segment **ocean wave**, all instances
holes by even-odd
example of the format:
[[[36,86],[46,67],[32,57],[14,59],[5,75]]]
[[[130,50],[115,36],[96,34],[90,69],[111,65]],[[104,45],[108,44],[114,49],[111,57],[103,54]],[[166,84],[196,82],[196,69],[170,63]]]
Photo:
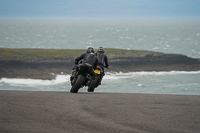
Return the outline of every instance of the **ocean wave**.
[[[130,75],[169,75],[184,74],[200,74],[200,71],[148,71],[150,72],[144,71],[140,71],[142,72],[126,72],[128,73],[120,72],[107,72],[106,75],[114,75],[119,76],[119,75],[123,76]]]
[[[112,80],[125,79],[132,78],[140,76],[160,76],[164,75],[162,76],[169,75],[182,75],[180,74],[184,75],[183,74],[189,75],[188,74],[192,75],[190,74],[200,74],[200,71],[168,71],[170,72],[165,71],[155,72],[157,71],[146,72],[142,71],[144,72],[129,72],[125,73],[121,72],[118,73],[114,72],[107,72],[104,78],[104,79],[108,80]]]
[[[173,75],[179,75],[184,74],[188,75],[195,74],[200,74],[200,71],[174,71],[164,72],[166,71],[158,72],[153,71],[149,72],[129,72],[125,73],[121,72],[106,72],[106,73],[103,79],[105,81],[124,79],[128,79],[137,78],[139,76],[150,76]],[[53,85],[62,84],[68,82],[70,82],[70,75],[57,75],[57,76],[54,80],[50,80],[32,79],[22,79],[12,78],[14,79],[8,78],[3,78],[0,80],[0,84],[9,84],[13,86],[23,85],[28,86],[44,86]]]
[[[70,75],[57,75],[57,77],[53,80],[49,80],[33,79],[24,79],[12,78],[14,79],[8,78],[2,78],[0,81],[0,83],[4,83],[9,84],[13,86],[23,85],[30,86],[42,86],[55,85],[64,83],[69,82]]]

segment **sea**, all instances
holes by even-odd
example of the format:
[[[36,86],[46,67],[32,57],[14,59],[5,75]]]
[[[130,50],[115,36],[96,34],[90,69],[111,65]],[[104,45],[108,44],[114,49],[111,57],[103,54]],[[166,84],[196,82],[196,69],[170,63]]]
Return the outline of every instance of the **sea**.
[[[96,49],[101,46],[105,48],[111,48],[133,50],[144,50],[167,53],[174,54],[182,54],[194,58],[200,58],[200,20],[196,19],[174,19],[170,20],[166,19],[160,20],[66,20],[25,19],[21,20],[17,19],[0,19],[0,48],[15,48],[48,49],[87,49],[88,47],[92,47]],[[95,92],[117,93],[135,93],[158,94],[198,95],[200,95],[200,71],[173,71],[167,72],[163,71],[157,72],[153,71],[149,72],[127,72],[129,73],[116,72],[109,70],[104,77],[101,85],[95,89]],[[66,75],[61,73],[53,80],[27,79],[20,79],[0,78],[0,90],[35,91],[58,91],[69,92],[71,88],[70,81],[69,82],[70,75]],[[87,86],[80,89],[79,93],[83,92],[87,92]]]

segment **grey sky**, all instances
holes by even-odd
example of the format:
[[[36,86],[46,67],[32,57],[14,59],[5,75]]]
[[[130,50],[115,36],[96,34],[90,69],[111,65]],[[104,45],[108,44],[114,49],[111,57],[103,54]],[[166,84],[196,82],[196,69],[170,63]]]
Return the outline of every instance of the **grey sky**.
[[[184,18],[191,17],[200,18],[200,0],[0,0],[0,17],[47,17],[78,18],[124,18],[147,17],[158,17],[167,18],[172,17]]]

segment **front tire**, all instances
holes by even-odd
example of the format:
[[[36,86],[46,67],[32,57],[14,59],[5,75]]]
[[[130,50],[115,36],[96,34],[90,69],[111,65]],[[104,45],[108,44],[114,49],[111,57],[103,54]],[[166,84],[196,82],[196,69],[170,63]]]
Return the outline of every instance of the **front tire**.
[[[84,76],[82,75],[78,75],[77,79],[75,83],[72,87],[70,91],[72,93],[77,93],[78,91],[81,87],[84,81]]]

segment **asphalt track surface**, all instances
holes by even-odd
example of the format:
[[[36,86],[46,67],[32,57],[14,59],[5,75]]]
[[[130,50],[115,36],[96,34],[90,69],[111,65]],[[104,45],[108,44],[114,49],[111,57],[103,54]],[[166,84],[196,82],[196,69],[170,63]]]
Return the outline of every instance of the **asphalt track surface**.
[[[69,92],[63,92],[19,91],[6,91],[0,90],[0,133],[74,133],[196,133],[200,132],[200,96],[190,95],[192,96],[184,95],[173,95],[147,94],[103,93],[93,93],[81,92],[77,94],[73,94]]]

